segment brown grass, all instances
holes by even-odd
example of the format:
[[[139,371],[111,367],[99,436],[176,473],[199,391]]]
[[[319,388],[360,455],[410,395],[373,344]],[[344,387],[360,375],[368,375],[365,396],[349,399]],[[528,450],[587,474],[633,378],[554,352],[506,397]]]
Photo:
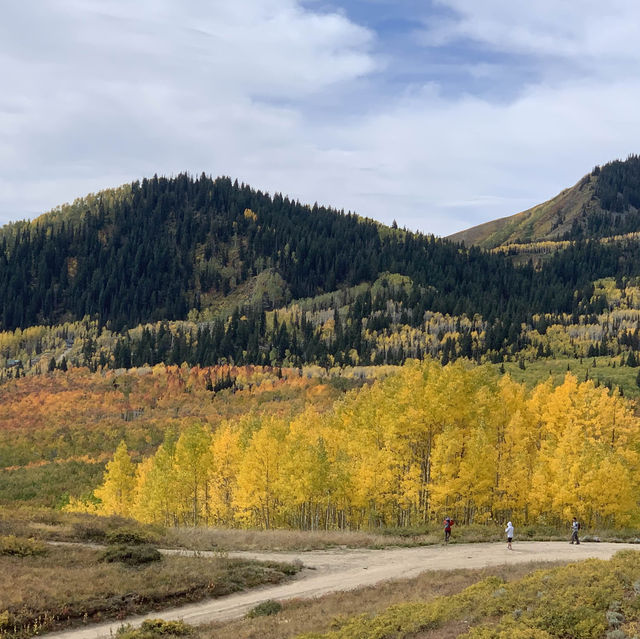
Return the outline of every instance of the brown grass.
[[[81,620],[96,621],[109,618],[122,618],[133,613],[159,609],[205,598],[220,596],[259,585],[280,583],[297,568],[280,564],[222,558],[210,559],[206,558],[166,557],[162,561],[137,568],[132,568],[117,564],[99,562],[102,551],[73,547],[52,547],[45,556],[20,558],[16,557],[0,557],[0,611],[8,611],[9,617],[2,626],[6,636],[28,636],[44,630],[67,626]]]
[[[115,532],[133,532],[159,547],[170,548],[183,548],[196,550],[249,551],[293,551],[316,550],[340,547],[355,548],[375,548],[408,546],[426,546],[442,543],[442,531],[438,523],[432,523],[412,529],[390,529],[371,532],[365,531],[337,531],[253,530],[210,528],[165,528],[154,525],[147,525],[120,517],[103,517],[80,513],[66,513],[49,509],[0,507],[0,535],[14,535],[44,540],[106,543]],[[451,543],[472,543],[504,540],[504,533],[502,525],[474,525],[454,527]],[[520,526],[516,532],[519,540],[568,540],[570,531],[547,526]],[[584,536],[597,537],[602,541],[636,541],[637,529],[620,530],[595,530],[583,531]]]
[[[529,564],[507,565],[476,570],[435,571],[427,572],[414,579],[391,581],[379,585],[346,592],[329,594],[314,600],[292,600],[284,603],[281,613],[267,617],[247,618],[233,622],[208,624],[196,628],[197,639],[285,639],[309,632],[326,632],[341,619],[362,614],[376,614],[395,604],[416,601],[427,601],[440,596],[452,595],[485,578],[494,575],[509,581],[518,579],[536,570],[560,564],[555,563],[538,562]],[[424,639],[449,639],[469,629],[469,625],[459,622],[450,622],[438,629],[418,636]]]
[[[273,530],[253,530],[202,528],[178,528],[167,530],[161,541],[171,547],[182,547],[199,550],[219,550],[236,551],[241,550],[256,551],[260,550],[291,551],[315,550],[339,547],[358,548],[380,548],[390,546],[403,546],[437,542],[435,536],[432,540],[427,536],[406,537],[397,535],[388,535],[365,532]]]

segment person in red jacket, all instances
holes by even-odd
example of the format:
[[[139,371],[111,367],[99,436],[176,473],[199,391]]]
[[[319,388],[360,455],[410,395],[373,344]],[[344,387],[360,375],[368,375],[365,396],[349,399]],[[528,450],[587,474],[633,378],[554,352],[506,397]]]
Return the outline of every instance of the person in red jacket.
[[[444,526],[444,530],[445,544],[447,544],[450,538],[451,534],[451,528],[454,523],[454,522],[450,517],[446,517],[443,522]]]

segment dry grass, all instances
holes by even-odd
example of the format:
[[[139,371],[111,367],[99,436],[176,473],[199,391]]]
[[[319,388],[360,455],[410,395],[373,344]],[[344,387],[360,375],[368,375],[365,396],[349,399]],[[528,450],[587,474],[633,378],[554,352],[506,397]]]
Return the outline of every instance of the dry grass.
[[[100,561],[101,551],[83,548],[51,547],[47,555],[32,557],[0,557],[0,611],[8,611],[10,617],[2,623],[5,636],[28,636],[44,630],[70,625],[80,620],[97,620],[109,618],[122,618],[133,613],[163,608],[208,597],[214,597],[265,584],[280,583],[296,571],[295,567],[279,564],[222,558],[210,559],[205,558],[167,557],[156,563],[137,568]]]
[[[435,535],[432,540],[427,536],[413,536],[409,537],[362,532],[273,530],[255,530],[201,528],[178,528],[166,530],[162,543],[167,543],[169,547],[182,547],[200,550],[219,550],[236,551],[241,550],[256,551],[260,550],[291,551],[315,550],[339,547],[358,548],[380,548],[390,546],[398,546],[415,545],[419,543],[436,543]]]
[[[196,627],[197,639],[284,639],[308,632],[326,632],[341,619],[362,614],[372,615],[383,611],[394,604],[418,601],[428,601],[440,596],[452,595],[489,576],[497,576],[509,581],[516,580],[536,570],[560,564],[538,562],[529,564],[507,565],[477,570],[434,571],[426,572],[415,579],[391,581],[375,586],[339,593],[335,593],[311,600],[292,600],[284,603],[281,613],[266,617],[247,618],[229,623],[216,623]],[[443,625],[440,629],[419,636],[425,639],[444,639],[455,636],[468,629],[468,625],[451,622]]]
[[[122,532],[133,533],[159,547],[230,551],[297,551],[326,549],[339,547],[354,548],[371,548],[425,546],[442,543],[443,532],[438,524],[432,523],[411,529],[389,529],[371,532],[363,531],[337,531],[253,530],[210,528],[165,528],[153,525],[146,525],[120,517],[103,517],[80,513],[66,513],[49,509],[17,508],[0,507],[0,535],[13,535],[44,540],[107,543],[113,535]],[[504,540],[504,526],[482,525],[454,526],[451,544],[499,541]],[[517,530],[518,540],[569,540],[569,530],[539,525],[535,526],[520,526]],[[621,530],[584,530],[582,536],[597,537],[602,541],[637,541],[637,529]]]

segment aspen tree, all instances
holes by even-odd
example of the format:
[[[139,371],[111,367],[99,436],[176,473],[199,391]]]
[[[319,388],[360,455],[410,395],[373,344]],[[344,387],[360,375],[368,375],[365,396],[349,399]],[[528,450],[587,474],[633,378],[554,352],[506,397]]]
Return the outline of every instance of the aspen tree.
[[[181,434],[176,444],[175,457],[175,465],[176,495],[180,505],[181,519],[195,526],[203,519],[206,524],[209,517],[208,508],[209,473],[211,466],[210,450],[211,438],[205,429],[197,423],[191,426]]]
[[[167,526],[178,524],[178,505],[177,494],[178,480],[176,476],[175,459],[175,443],[169,438],[165,438],[165,442],[160,446],[154,455],[143,462],[138,467],[133,514],[136,518],[144,522],[157,522]]]
[[[107,463],[105,475],[103,484],[94,493],[102,501],[100,509],[103,514],[126,516],[130,515],[135,487],[135,466],[128,451],[126,444],[123,439],[116,449],[113,460]]]
[[[239,516],[247,525],[256,524],[268,530],[277,525],[278,516],[280,481],[280,467],[282,459],[283,442],[287,432],[287,425],[283,422],[271,417],[263,419],[261,428],[253,433],[239,466],[235,504],[239,511]]]
[[[233,429],[230,424],[226,423],[219,427],[213,435],[210,450],[212,463],[210,478],[211,491],[209,496],[210,512],[216,525],[232,526],[235,522],[234,496],[236,491],[238,467],[241,458],[240,435],[238,431]]]

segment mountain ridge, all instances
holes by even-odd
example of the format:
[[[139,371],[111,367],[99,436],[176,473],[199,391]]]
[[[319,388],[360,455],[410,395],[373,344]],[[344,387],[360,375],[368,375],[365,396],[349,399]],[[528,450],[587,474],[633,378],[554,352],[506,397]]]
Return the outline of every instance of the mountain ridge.
[[[439,357],[444,363],[458,357],[499,362],[525,352],[547,357],[554,350],[544,335],[548,326],[581,325],[596,318],[617,299],[617,291],[634,290],[640,271],[637,236],[605,243],[571,240],[539,262],[513,258],[510,251],[490,251],[392,227],[326,207],[302,205],[278,194],[271,196],[226,178],[194,177],[184,174],[171,178],[154,177],[86,197],[0,235],[0,347],[0,369],[48,370],[68,364],[120,368],[163,362],[207,366],[227,363],[299,366],[306,364],[338,365],[403,363],[407,358]],[[618,352],[605,335],[597,344],[598,354]],[[618,218],[631,219],[623,209]]]
[[[450,240],[489,249],[514,244],[525,244],[539,242],[604,237],[640,231],[640,157],[631,154],[625,161],[618,160],[596,167],[573,186],[564,190],[549,200],[518,213],[481,224],[447,236]]]

